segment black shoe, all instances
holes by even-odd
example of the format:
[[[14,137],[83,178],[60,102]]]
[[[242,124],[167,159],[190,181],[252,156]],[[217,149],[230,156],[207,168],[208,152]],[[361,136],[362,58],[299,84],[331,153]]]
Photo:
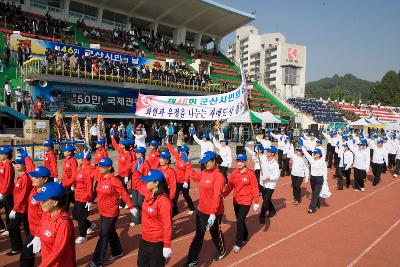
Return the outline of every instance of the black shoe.
[[[187,262],[185,266],[188,267],[193,267],[197,266],[198,262],[199,261],[189,261],[191,262]]]
[[[337,190],[343,190],[343,187],[338,187]]]
[[[308,213],[315,213],[317,211],[310,209],[308,209]]]
[[[123,253],[121,253],[119,254],[114,256],[114,255],[109,256],[107,259],[107,261],[113,261],[117,259],[122,257],[123,255]]]
[[[16,255],[20,253],[20,251],[15,251],[11,250],[5,254],[8,256],[12,256]]]
[[[268,213],[267,217],[270,218],[274,217],[277,213],[275,212],[277,211],[274,212],[270,213],[272,212]]]
[[[102,267],[102,265],[97,265],[92,261],[88,263],[87,267]]]
[[[265,218],[263,217],[259,219],[260,224],[265,224]]]
[[[222,260],[225,256],[226,254],[226,250],[222,251],[224,252],[216,252],[218,253],[214,256],[213,261],[218,261]]]

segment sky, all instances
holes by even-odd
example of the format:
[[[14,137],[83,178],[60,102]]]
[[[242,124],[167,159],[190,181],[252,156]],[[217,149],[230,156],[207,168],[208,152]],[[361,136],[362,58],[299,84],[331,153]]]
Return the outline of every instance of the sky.
[[[278,0],[274,1],[268,0],[215,0],[220,3],[250,13],[256,11],[256,20],[249,24],[259,28],[259,34],[279,32],[286,36],[287,42],[307,46],[306,81],[313,81],[326,77],[331,77],[335,74],[343,75],[347,73],[351,73],[362,79],[373,81],[380,80],[388,70],[400,71],[400,0]],[[221,46],[223,50],[227,51],[227,45],[234,41],[235,33],[231,33],[223,39]]]

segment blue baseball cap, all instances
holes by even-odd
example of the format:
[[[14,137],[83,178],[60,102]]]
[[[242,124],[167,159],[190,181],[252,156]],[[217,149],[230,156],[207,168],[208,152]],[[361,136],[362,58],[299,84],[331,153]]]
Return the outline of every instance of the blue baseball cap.
[[[63,147],[61,149],[62,152],[73,152],[75,149],[76,148],[72,145],[68,144]]]
[[[96,143],[100,145],[105,145],[106,143],[106,139],[105,138],[101,138],[97,140]]]
[[[180,152],[189,152],[190,148],[188,147],[190,146],[185,145],[181,146],[178,150]]]
[[[139,153],[146,153],[146,148],[144,147],[139,147],[135,149],[134,148],[134,152]]]
[[[263,151],[264,149],[265,148],[261,145],[257,145],[256,147],[256,151]]]
[[[0,148],[0,154],[11,154],[13,151],[14,150],[10,147],[8,146],[4,146]]]
[[[228,143],[229,141],[229,139],[225,138],[224,138],[219,141],[222,142]]]
[[[32,177],[37,178],[46,177],[50,177],[51,173],[50,173],[49,169],[43,166],[37,166],[34,171],[27,173]]]
[[[150,142],[150,146],[158,147],[159,146],[159,142],[157,140],[153,140]]]
[[[14,164],[25,164],[25,159],[19,156],[20,157],[14,158],[16,159],[11,162]]]
[[[276,154],[277,152],[277,148],[275,146],[271,146],[266,149],[267,152]]]
[[[345,135],[344,137],[343,135],[343,139],[346,141],[350,140],[349,139],[349,137]]]
[[[202,134],[201,138],[204,139],[202,138],[207,138],[208,139],[209,138],[209,134],[208,133],[203,133],[205,134]]]
[[[33,197],[36,201],[40,201],[42,202],[54,197],[58,197],[64,195],[66,191],[62,184],[61,184],[57,182],[50,182],[48,183],[47,183],[42,187],[41,192],[35,195],[33,195]]]
[[[366,141],[365,143],[363,139],[362,141],[358,142],[358,144],[356,145],[361,146],[365,146],[366,145]]]
[[[322,140],[321,139],[317,139],[316,143],[321,144],[322,144]]]
[[[364,136],[361,132],[358,136],[360,138],[364,138]]]
[[[133,143],[127,139],[125,139],[121,141],[120,142],[119,144],[127,146],[129,146]]]
[[[381,139],[376,142],[379,144],[383,144],[385,142]]]
[[[205,152],[202,158],[199,162],[199,163],[204,164],[211,160],[214,160],[216,158],[216,154],[215,153],[211,151],[206,151],[208,152]]]
[[[75,154],[75,159],[84,159],[85,157],[84,152],[80,153],[76,155]],[[88,153],[86,159],[89,160],[91,159],[91,157],[90,153]]]
[[[315,136],[315,134],[316,133],[312,132],[311,131],[310,136]]]
[[[113,163],[111,159],[107,157],[102,159],[101,159],[99,163],[97,164],[101,167],[109,167],[113,165]]]
[[[162,151],[160,154],[160,158],[169,159],[171,158],[171,156],[170,152],[166,151]]]
[[[49,139],[47,140],[43,143],[44,148],[45,147],[49,147],[54,146],[54,144],[52,140],[50,139]]]
[[[165,175],[160,171],[155,169],[151,169],[153,170],[150,170],[147,176],[141,176],[141,180],[146,183],[158,181],[164,181],[165,179]]]
[[[345,143],[341,146],[346,147],[348,147],[348,145],[349,144]]]
[[[267,132],[264,136],[264,137],[269,138],[272,136],[268,133]]]
[[[247,155],[243,153],[241,153],[237,155],[236,160],[239,161],[247,161]]]
[[[322,155],[322,153],[321,149],[317,148],[315,150],[314,148],[313,154],[318,154]]]

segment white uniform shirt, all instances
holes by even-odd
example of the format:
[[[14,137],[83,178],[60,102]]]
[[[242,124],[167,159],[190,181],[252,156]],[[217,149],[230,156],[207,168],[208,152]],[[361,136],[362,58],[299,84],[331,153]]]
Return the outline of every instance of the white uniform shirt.
[[[350,150],[344,151],[343,145],[340,150],[339,148],[338,155],[340,159],[339,166],[339,167],[344,168],[345,168],[346,171],[352,167],[354,157],[352,152]]]
[[[202,158],[205,152],[210,151],[214,152],[214,147],[212,142],[210,141],[205,141],[201,140],[196,136],[198,135],[193,135],[193,138],[196,143],[200,145],[201,149],[201,158]]]
[[[264,187],[264,188],[275,189],[276,185],[277,182],[280,177],[280,173],[279,166],[278,162],[274,159],[270,161],[268,160],[266,155],[262,154],[261,156],[260,154],[260,162],[262,174],[260,178],[260,185]]]
[[[361,170],[368,170],[370,165],[370,150],[368,149],[361,149],[361,150],[355,145],[351,141],[347,142],[349,149],[350,149],[354,156],[353,166],[358,169]]]
[[[315,149],[316,145],[316,139],[317,141],[316,137],[314,140],[308,139],[310,140],[305,139],[307,140],[303,140],[303,144],[305,148],[309,151],[313,151]]]
[[[278,145],[277,148],[281,150],[283,150],[285,145],[285,141],[287,137],[285,134],[280,134],[274,135],[276,134],[271,133],[271,135],[274,139],[278,141]]]
[[[256,137],[257,142],[259,142],[264,148],[265,149],[269,148],[271,145],[271,141],[265,139],[261,139],[258,137]]]
[[[138,134],[134,134],[135,139],[135,143],[136,147],[146,147],[146,145],[145,141],[147,136],[146,132],[144,128],[142,128],[142,134],[136,135]]]
[[[373,151],[372,163],[381,164],[386,163],[384,164],[388,165],[388,153],[386,149],[382,146],[383,147],[378,147],[375,142],[368,140],[368,143]]]
[[[321,158],[317,160],[312,157],[303,146],[303,149],[302,149],[305,156],[309,162],[311,166],[311,176],[322,176],[325,182],[326,180],[327,182],[327,165],[324,158],[321,157]]]
[[[232,155],[231,148],[228,146],[222,146],[213,136],[213,142],[215,146],[219,151],[219,153],[218,153],[221,157],[223,161],[222,160],[221,166],[230,168],[232,163]]]
[[[304,157],[298,156],[297,154],[293,154],[289,156],[291,156],[292,166],[291,174],[292,176],[303,177],[308,177],[309,175],[309,165],[307,159]]]
[[[245,147],[246,152],[251,156],[254,163],[254,169],[256,170],[260,170],[260,164],[259,157],[256,152],[247,147]]]

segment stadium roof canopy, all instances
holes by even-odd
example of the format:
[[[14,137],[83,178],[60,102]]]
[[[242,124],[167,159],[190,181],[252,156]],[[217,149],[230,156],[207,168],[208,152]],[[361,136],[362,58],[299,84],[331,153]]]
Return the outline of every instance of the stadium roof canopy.
[[[173,30],[186,26],[187,36],[190,40],[190,35],[201,33],[203,41],[202,42],[206,41],[204,37],[217,38],[221,38],[234,31],[238,28],[246,24],[255,19],[253,14],[246,13],[210,0],[99,0],[78,0],[77,2],[83,3],[124,15],[133,20],[133,25],[145,26],[155,22],[158,24],[158,31],[167,34],[172,34]]]

